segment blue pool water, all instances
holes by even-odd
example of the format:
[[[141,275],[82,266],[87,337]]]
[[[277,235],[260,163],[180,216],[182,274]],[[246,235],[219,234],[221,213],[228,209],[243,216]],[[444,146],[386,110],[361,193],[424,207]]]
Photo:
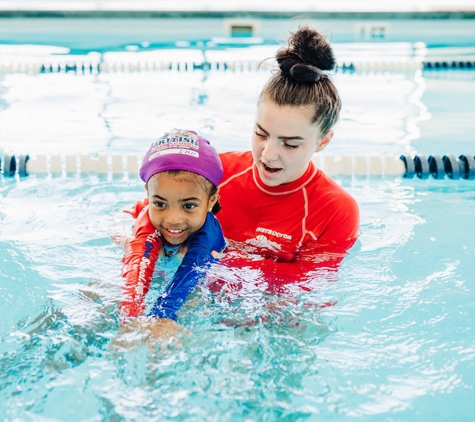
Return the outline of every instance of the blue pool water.
[[[121,338],[116,314],[120,287],[121,250],[111,241],[111,235],[128,230],[129,223],[119,212],[143,196],[143,186],[134,176],[49,175],[0,179],[0,299],[3,311],[0,326],[0,419],[25,421],[56,420],[79,421],[151,420],[222,421],[322,420],[407,421],[471,421],[473,413],[472,399],[475,382],[475,258],[475,184],[471,181],[404,179],[400,177],[335,177],[361,204],[361,236],[336,275],[316,272],[306,291],[291,287],[273,296],[266,292],[257,274],[214,268],[215,274],[246,283],[239,293],[217,294],[202,285],[180,313],[179,323],[187,330],[174,341],[151,343],[137,337]],[[173,127],[194,127],[208,136],[220,151],[249,148],[256,99],[269,74],[265,71],[216,71],[111,72],[98,74],[5,72],[0,74],[0,153],[22,154],[141,154],[157,135]],[[435,72],[387,71],[335,74],[345,107],[335,137],[325,154],[475,154],[472,118],[475,111],[475,72],[456,70]],[[275,48],[266,45],[213,52],[221,57],[269,57]],[[366,45],[335,44],[341,60],[358,54]],[[111,52],[110,59],[138,60],[140,52]],[[401,46],[383,44],[372,52],[376,58]],[[48,57],[47,53],[17,52],[17,57]],[[203,53],[189,49],[190,60]],[[166,54],[183,57],[184,52],[172,50]]]

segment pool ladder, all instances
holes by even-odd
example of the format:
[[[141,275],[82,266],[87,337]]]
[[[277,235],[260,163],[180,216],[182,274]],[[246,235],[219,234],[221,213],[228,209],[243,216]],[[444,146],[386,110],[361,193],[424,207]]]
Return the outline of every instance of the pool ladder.
[[[460,179],[475,180],[475,157],[471,155],[461,155],[457,157],[453,155],[432,155],[428,157],[421,155],[402,155],[398,156],[388,155],[355,156],[345,155],[338,157],[331,155],[314,155],[313,160],[314,164],[330,176],[358,176],[362,177],[399,176],[410,179],[416,177],[420,179],[427,179],[431,177],[435,179],[443,179],[447,177],[455,180]],[[31,159],[29,155],[21,155],[17,158],[13,155],[6,155],[0,158],[0,172],[5,177],[25,177],[31,174],[59,176],[63,175],[72,176],[79,174],[85,175],[89,174],[121,176],[127,174],[131,177],[137,177],[139,168],[139,157],[133,154],[124,156],[117,154],[111,155],[101,154],[93,156],[87,154],[62,156],[57,154],[55,155],[38,155]]]

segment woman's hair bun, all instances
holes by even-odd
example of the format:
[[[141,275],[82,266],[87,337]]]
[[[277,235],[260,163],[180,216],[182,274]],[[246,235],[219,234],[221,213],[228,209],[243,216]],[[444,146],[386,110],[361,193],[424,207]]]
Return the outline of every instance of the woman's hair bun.
[[[288,45],[277,52],[276,58],[282,73],[288,77],[299,82],[315,83],[324,75],[323,71],[333,70],[336,65],[336,60],[329,42],[317,31],[307,26],[302,26],[296,32],[292,33],[288,41]]]

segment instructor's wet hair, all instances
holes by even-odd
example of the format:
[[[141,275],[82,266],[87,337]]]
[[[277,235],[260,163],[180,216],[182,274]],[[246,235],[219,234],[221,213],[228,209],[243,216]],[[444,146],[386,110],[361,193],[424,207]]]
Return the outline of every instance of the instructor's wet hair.
[[[329,76],[328,71],[334,70],[336,66],[336,61],[330,44],[322,34],[307,26],[301,26],[298,30],[290,35],[287,45],[277,52],[276,57],[279,68],[265,85],[261,94],[261,98],[268,98],[280,106],[311,106],[315,108],[312,121],[320,126],[322,136],[326,135],[338,120],[341,107],[341,101],[337,89]]]

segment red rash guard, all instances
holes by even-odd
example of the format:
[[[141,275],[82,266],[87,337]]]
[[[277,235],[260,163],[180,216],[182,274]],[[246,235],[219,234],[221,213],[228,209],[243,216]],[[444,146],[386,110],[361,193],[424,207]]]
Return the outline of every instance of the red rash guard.
[[[224,169],[224,174],[220,187],[220,202],[223,208],[217,215],[226,238],[231,241],[237,241],[236,250],[244,250],[247,255],[255,254],[260,260],[252,262],[248,257],[246,261],[237,253],[231,253],[224,258],[223,263],[230,265],[244,266],[261,269],[265,275],[276,276],[283,281],[297,281],[300,274],[320,267],[335,268],[343,258],[345,253],[356,241],[359,223],[359,212],[357,203],[346,191],[311,163],[303,176],[296,181],[275,187],[270,187],[263,184],[253,160],[252,153],[248,152],[228,152],[220,154]]]

